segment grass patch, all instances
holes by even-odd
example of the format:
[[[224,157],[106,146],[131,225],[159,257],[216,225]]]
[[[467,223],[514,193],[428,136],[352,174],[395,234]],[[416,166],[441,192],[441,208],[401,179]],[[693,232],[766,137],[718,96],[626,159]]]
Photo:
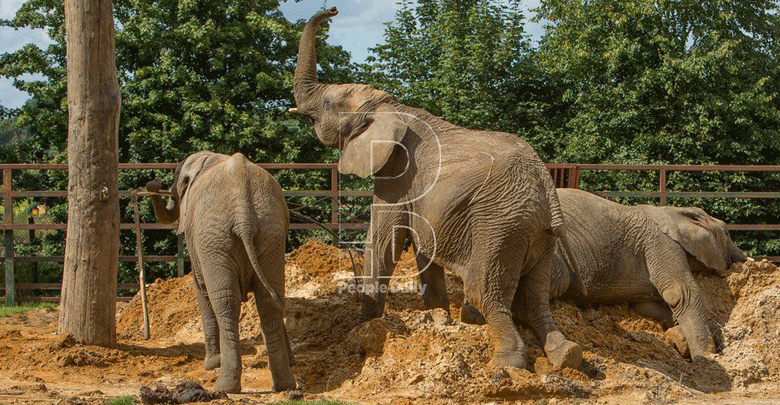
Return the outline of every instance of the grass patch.
[[[4,304],[0,304],[0,318],[10,316],[16,314],[35,310],[45,308],[49,308],[53,307],[57,305],[56,303],[42,302],[30,302],[28,303],[21,303],[20,305],[12,306],[7,306]]]
[[[279,402],[272,402],[271,405],[353,405],[347,402],[331,401],[283,401]]]
[[[133,405],[137,403],[136,397],[128,395],[127,396],[123,396],[117,397],[112,399],[107,402],[108,405]]]

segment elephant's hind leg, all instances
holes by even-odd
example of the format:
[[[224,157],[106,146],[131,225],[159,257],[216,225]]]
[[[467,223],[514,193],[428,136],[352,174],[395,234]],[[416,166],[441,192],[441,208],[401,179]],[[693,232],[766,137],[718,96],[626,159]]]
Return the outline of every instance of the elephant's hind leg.
[[[288,336],[283,318],[283,308],[279,308],[273,301],[268,291],[257,281],[254,288],[257,308],[261,323],[261,329],[264,339],[268,355],[268,361],[273,383],[272,390],[277,391],[293,390],[298,388],[290,367],[293,357]],[[261,268],[266,272],[266,277],[279,296],[283,298],[284,290],[284,248],[263,252]]]
[[[234,264],[222,262],[230,260],[226,258],[215,259],[209,261],[201,255],[200,262],[203,266],[203,274],[209,300],[216,317],[219,329],[220,361],[220,368],[219,377],[214,386],[214,390],[234,393],[241,392],[241,353],[238,323],[240,315],[241,296],[238,281],[234,273]]]
[[[551,255],[545,255],[521,281],[516,293],[516,297],[513,303],[513,311],[515,315],[527,321],[531,326],[534,333],[541,343],[548,358],[555,369],[567,367],[576,369],[580,366],[582,359],[582,350],[579,345],[567,339],[559,330],[551,314],[549,305],[550,271]]]
[[[484,316],[489,329],[490,336],[494,347],[494,354],[488,366],[495,369],[512,368],[527,368],[526,347],[512,320],[511,307],[512,300],[519,278],[519,271],[511,271],[499,260],[489,260],[485,263],[474,267],[481,270],[485,278],[479,281],[463,276],[466,299],[474,304]],[[491,268],[490,263],[496,263],[500,268]]]
[[[291,370],[290,365],[292,358],[287,332],[284,323],[281,311],[275,308],[270,298],[264,298],[269,294],[261,287],[256,290],[256,296],[257,308],[261,322],[261,327],[268,355],[269,368],[271,372],[273,383],[272,387],[274,391],[283,391],[296,389],[297,385]]]
[[[219,330],[217,320],[207,294],[205,284],[203,280],[202,271],[195,251],[191,251],[191,256],[193,271],[193,284],[196,295],[201,317],[204,334],[205,353],[204,366],[205,370],[211,370],[220,367]]]
[[[420,282],[425,288],[423,295],[423,301],[426,309],[441,308],[449,313],[449,302],[446,287],[446,282],[444,273],[444,269],[440,266],[434,263],[427,257],[418,251],[415,260],[416,260]]]

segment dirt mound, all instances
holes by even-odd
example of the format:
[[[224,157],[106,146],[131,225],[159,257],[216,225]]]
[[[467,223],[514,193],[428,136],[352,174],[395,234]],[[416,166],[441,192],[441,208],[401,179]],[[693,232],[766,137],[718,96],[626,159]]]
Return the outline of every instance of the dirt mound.
[[[150,329],[150,338],[155,339],[172,339],[178,334],[191,332],[198,333],[197,329],[192,332],[193,324],[200,324],[197,300],[193,288],[192,277],[189,273],[183,277],[166,280],[158,279],[147,288],[147,295]],[[119,310],[117,316],[117,337],[128,339],[141,339],[143,335],[143,310],[139,293],[130,302]]]
[[[463,297],[460,279],[446,273],[452,317],[443,310],[424,310],[421,296],[411,291],[388,294],[386,317],[359,323],[360,306],[354,295],[340,291],[339,283],[352,283],[352,260],[362,269],[362,259],[322,244],[308,243],[289,255],[286,270],[286,322],[296,360],[292,370],[308,398],[333,398],[358,403],[373,403],[382,398],[397,403],[443,403],[577,398],[609,404],[674,402],[758,404],[757,398],[776,397],[780,392],[780,270],[769,262],[752,260],[733,266],[725,278],[711,273],[695,273],[709,307],[719,353],[696,363],[682,357],[657,322],[640,316],[626,305],[579,307],[555,301],[550,308],[564,334],[584,347],[584,364],[577,370],[554,371],[529,328],[517,325],[527,345],[529,368],[509,375],[485,368],[492,355],[488,326],[466,325],[456,321]],[[180,279],[157,280],[148,290],[152,340],[142,341],[142,303],[136,297],[118,312],[117,331],[121,342],[114,348],[82,346],[65,336],[56,336],[56,311],[52,308],[0,320],[0,372],[31,386],[46,382],[51,397],[59,389],[52,381],[77,385],[87,379],[104,391],[136,381],[135,396],[141,384],[163,383],[170,387],[181,381],[194,381],[208,388],[216,381],[217,372],[202,370],[203,348],[200,318],[190,275]],[[270,374],[256,310],[251,296],[242,306],[241,329],[244,369],[243,386],[251,390],[270,388]],[[414,253],[405,251],[397,267],[395,275],[415,275]]]
[[[728,285],[733,296],[737,301],[726,324],[720,329],[723,349],[717,360],[724,365],[738,387],[769,379],[776,382],[780,373],[780,270],[771,263],[766,261],[756,262],[750,259],[743,264],[732,268],[733,272],[728,277]]]
[[[529,329],[521,327],[533,372],[502,376],[485,368],[492,354],[487,326],[466,325],[455,321],[442,310],[425,311],[420,296],[412,293],[389,294],[386,317],[362,324],[358,322],[359,305],[353,296],[338,292],[339,275],[351,283],[352,261],[362,268],[362,260],[330,246],[310,242],[288,255],[286,321],[298,363],[294,370],[305,391],[364,401],[380,394],[413,399],[476,399],[480,398],[529,399],[544,397],[599,397],[617,392],[633,392],[641,400],[673,400],[690,395],[691,389],[703,392],[721,392],[763,381],[773,381],[780,370],[780,271],[770,263],[750,261],[733,267],[726,279],[711,273],[695,274],[712,314],[712,324],[721,352],[710,359],[693,363],[680,355],[657,322],[642,317],[624,305],[579,308],[565,303],[553,303],[552,312],[565,335],[583,346],[585,361],[579,370],[554,371]],[[153,336],[200,338],[200,323],[188,278],[158,282],[149,290],[151,317],[158,330]],[[252,300],[242,306],[241,337],[251,343],[261,343],[259,322]],[[462,296],[462,285],[456,277],[446,274],[453,316],[457,316]],[[395,275],[413,275],[417,271],[412,250],[406,250],[397,266]],[[125,317],[141,306],[133,302],[122,312],[120,325],[126,325]],[[251,364],[263,364],[263,349]],[[169,309],[169,302],[187,303]]]

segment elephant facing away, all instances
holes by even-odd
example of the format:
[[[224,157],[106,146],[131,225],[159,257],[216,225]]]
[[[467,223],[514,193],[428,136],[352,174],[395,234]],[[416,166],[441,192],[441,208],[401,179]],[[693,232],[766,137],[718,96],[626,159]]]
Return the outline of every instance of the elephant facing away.
[[[191,259],[194,285],[203,324],[206,352],[205,369],[220,368],[219,377],[214,386],[215,391],[241,392],[241,349],[239,339],[239,319],[241,302],[247,300],[249,291],[254,293],[268,355],[274,391],[296,389],[295,379],[290,369],[292,354],[283,320],[284,258],[286,239],[289,226],[289,213],[279,185],[272,176],[239,153],[229,156],[206,151],[202,151],[189,156],[177,167],[171,189],[173,196],[165,207],[158,195],[151,198],[157,220],[165,224],[179,220],[178,233],[184,233]],[[162,187],[158,181],[152,181],[146,185],[149,191],[157,191]]]
[[[549,311],[550,266],[557,238],[565,241],[565,228],[554,185],[548,171],[531,146],[512,134],[468,129],[451,124],[425,111],[398,103],[387,93],[367,85],[318,83],[315,41],[317,30],[322,21],[337,14],[337,8],[317,13],[305,26],[301,35],[294,83],[295,111],[311,119],[318,137],[325,146],[342,149],[338,169],[341,173],[373,178],[374,193],[363,275],[362,318],[366,320],[383,314],[387,287],[405,242],[410,238],[417,248],[419,261],[424,262],[420,275],[429,290],[437,291],[429,305],[449,308],[443,281],[443,267],[451,268],[463,281],[465,293],[486,316],[494,349],[490,365],[498,369],[526,366],[525,345],[513,323],[511,304],[519,283],[523,302],[517,309],[533,319],[532,326],[553,365],[577,367],[581,360],[581,347],[563,337]]]
[[[605,304],[628,303],[640,314],[658,320],[665,329],[673,328],[667,333],[683,352],[686,343],[692,358],[712,353],[715,348],[703,297],[691,271],[709,269],[723,274],[733,263],[746,260],[746,256],[731,240],[724,223],[698,208],[659,207],[647,205],[629,206],[619,204],[584,191],[573,189],[559,189],[558,193],[572,249],[577,258],[588,294],[582,294],[562,247],[557,245],[552,265],[551,298],[565,300],[577,304]],[[480,323],[478,312],[468,306],[462,313],[462,321]]]

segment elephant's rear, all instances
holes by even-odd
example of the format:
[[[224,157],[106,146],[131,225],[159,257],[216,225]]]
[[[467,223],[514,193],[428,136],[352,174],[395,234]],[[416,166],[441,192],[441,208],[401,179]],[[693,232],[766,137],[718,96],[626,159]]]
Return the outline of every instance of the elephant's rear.
[[[246,289],[251,290],[261,286],[274,296],[284,296],[284,255],[289,224],[289,213],[279,184],[268,172],[237,153],[225,162],[225,176],[236,178],[241,186],[233,190],[232,200],[236,202],[233,206],[234,211],[232,227],[232,232],[244,247],[248,268],[254,268],[255,278],[250,270],[248,274]]]

